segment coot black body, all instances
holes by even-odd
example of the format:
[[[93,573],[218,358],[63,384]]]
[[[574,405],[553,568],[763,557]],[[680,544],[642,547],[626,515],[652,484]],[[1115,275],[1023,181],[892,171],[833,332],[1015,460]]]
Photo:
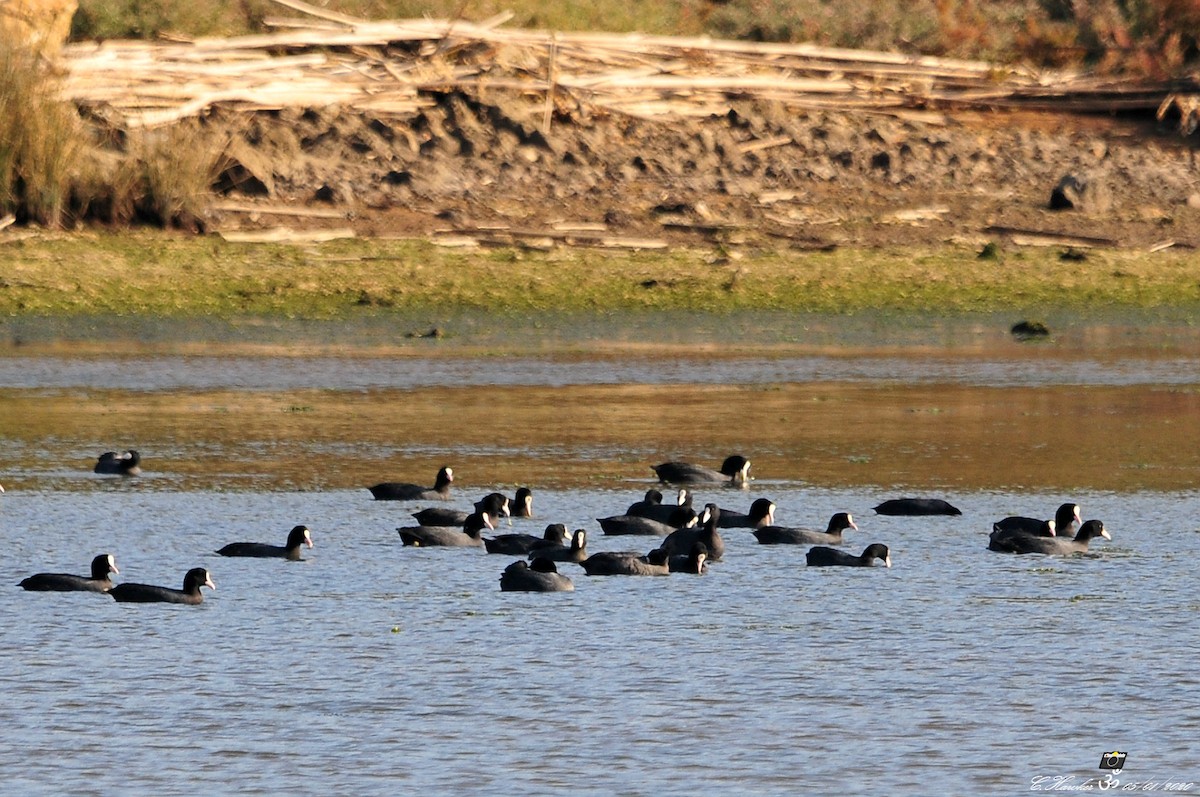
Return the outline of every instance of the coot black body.
[[[538,557],[530,563],[523,560],[519,560],[508,565],[500,578],[500,591],[545,592],[575,591],[574,585],[570,578],[559,573],[553,561]]]
[[[461,529],[452,527],[431,527],[423,526],[398,528],[397,530],[405,546],[422,547],[479,547],[483,546],[482,530],[494,528],[490,517],[485,513],[477,512],[468,517]]]
[[[227,544],[215,552],[221,555],[229,557],[282,558],[292,561],[301,561],[302,548],[306,546],[310,548],[314,547],[308,526],[297,525],[289,532],[285,545],[279,546],[254,542],[241,542]]]
[[[485,538],[484,545],[487,552],[493,554],[503,554],[523,556],[542,549],[552,547],[563,547],[566,543],[566,529],[563,524],[555,523],[547,526],[543,535],[539,536],[524,534],[505,534],[492,538]]]
[[[881,560],[885,567],[891,568],[890,552],[886,545],[875,543],[868,546],[861,555],[855,555],[834,548],[823,546],[817,546],[810,549],[806,555],[807,566],[841,566],[872,567],[876,559]]]
[[[1057,508],[1053,522],[1029,517],[1017,516],[1007,517],[993,524],[993,530],[1009,533],[1020,532],[1041,536],[1059,536],[1070,539],[1076,534],[1078,527],[1082,523],[1079,505],[1074,503],[1064,503]]]
[[[885,501],[874,508],[876,514],[891,516],[927,516],[944,515],[955,516],[963,514],[960,510],[943,499],[923,498],[904,498]]]
[[[586,548],[586,530],[577,528],[573,533],[570,545],[538,548],[528,554],[528,558],[542,557],[552,561],[581,563],[589,557]]]
[[[718,530],[719,519],[721,512],[717,505],[708,503],[701,514],[702,525],[697,527],[678,529],[666,537],[660,547],[667,551],[668,555],[679,555],[688,554],[697,542],[703,543],[707,548],[707,561],[718,561],[724,556],[725,544]]]
[[[123,453],[111,452],[106,452],[101,455],[93,469],[95,474],[134,476],[141,473],[140,464],[140,453],[134,450],[128,450]]]
[[[607,535],[667,536],[679,528],[694,522],[696,516],[694,511],[684,507],[676,507],[673,513],[671,522],[664,522],[645,517],[627,515],[615,516],[597,519],[603,531]]]
[[[662,576],[669,575],[669,557],[664,549],[658,548],[643,556],[635,554],[612,552],[602,552],[593,554],[580,563],[589,576],[625,575],[642,576]]]
[[[203,568],[193,568],[186,573],[183,582],[183,588],[178,590],[167,587],[134,583],[123,583],[112,588],[107,593],[119,602],[148,603],[169,603],[197,605],[203,603],[202,586],[215,590],[215,585],[208,571]]]
[[[472,512],[445,507],[430,507],[411,514],[421,526],[462,526]],[[510,503],[508,497],[496,491],[485,496],[474,504],[473,512],[486,512],[490,518],[510,517]]]
[[[701,575],[707,571],[708,550],[704,543],[696,541],[687,555],[671,555],[669,559],[669,567],[670,571],[697,575]]]
[[[651,467],[661,482],[679,484],[723,484],[745,485],[749,478],[750,460],[737,454],[726,458],[719,469],[715,470],[707,467],[679,461],[672,461]]]
[[[433,487],[426,487],[412,483],[390,482],[381,483],[368,488],[376,500],[394,500],[398,501],[419,500],[449,500],[451,493],[450,489],[453,481],[453,470],[449,467],[443,467],[438,472]]]
[[[843,531],[857,528],[850,513],[838,512],[832,516],[825,531],[820,531],[778,526],[768,526],[755,529],[753,533],[760,544],[774,545],[779,544],[814,545],[840,545],[843,541],[842,535]]]
[[[1019,554],[1036,553],[1051,555],[1067,555],[1087,552],[1090,540],[1099,537],[1111,541],[1111,536],[1100,520],[1089,520],[1081,525],[1074,538],[1058,537],[1049,537],[1017,532],[993,531],[989,538],[989,550]]]
[[[92,561],[90,577],[63,573],[41,573],[29,576],[20,582],[19,586],[28,591],[51,591],[58,592],[75,591],[106,592],[114,586],[109,574],[120,573],[111,554],[97,555]]]

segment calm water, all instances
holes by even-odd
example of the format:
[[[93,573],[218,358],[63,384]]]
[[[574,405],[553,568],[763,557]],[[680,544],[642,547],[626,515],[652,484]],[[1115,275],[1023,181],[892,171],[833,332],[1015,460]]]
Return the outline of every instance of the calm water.
[[[201,607],[119,605],[103,595],[0,592],[5,654],[0,660],[0,781],[11,794],[549,794],[1025,794],[1035,778],[1097,779],[1101,754],[1118,748],[1130,754],[1121,784],[1200,780],[1195,555],[1200,536],[1200,492],[940,492],[965,511],[960,518],[886,518],[870,512],[893,488],[820,489],[798,482],[760,478],[751,492],[699,491],[697,497],[743,511],[760,494],[776,500],[780,523],[821,527],[833,511],[851,510],[860,526],[846,547],[882,541],[892,547],[893,569],[805,569],[802,548],[759,546],[747,530],[726,530],[726,558],[703,577],[589,578],[571,564],[576,593],[543,595],[500,593],[497,578],[511,558],[470,550],[406,549],[394,531],[417,506],[372,501],[365,490],[265,491],[215,489],[180,491],[170,478],[123,480],[79,475],[79,490],[26,482],[0,497],[11,584],[38,570],[82,572],[95,553],[114,552],[123,580],[178,585],[186,568],[208,566],[218,586]],[[992,520],[1013,513],[1047,515],[1066,498],[1080,502],[1085,518],[1102,517],[1114,538],[1073,559],[1007,556],[984,550]],[[621,512],[651,484],[632,475],[626,486],[535,490],[536,520],[514,521],[513,529],[538,534],[548,521],[589,530],[591,550],[650,548],[649,538],[604,538],[594,518]],[[301,563],[225,559],[210,552],[228,541],[280,542],[296,522],[311,526],[316,546]],[[237,362],[227,371],[273,382],[269,365]],[[461,485],[459,506],[489,490],[492,484]],[[1157,381],[1150,365],[1135,371],[1134,384]],[[52,362],[19,368],[63,374]],[[21,468],[0,469],[5,484]],[[94,378],[60,377],[71,386]]]

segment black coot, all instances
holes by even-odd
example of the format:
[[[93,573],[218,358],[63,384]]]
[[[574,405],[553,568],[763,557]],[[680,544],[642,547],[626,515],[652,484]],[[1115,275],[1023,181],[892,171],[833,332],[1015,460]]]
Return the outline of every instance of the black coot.
[[[93,471],[97,474],[134,476],[141,473],[140,464],[140,453],[134,450],[128,450],[123,453],[111,452],[105,452],[99,457]]]
[[[669,557],[664,549],[658,548],[643,556],[629,553],[611,552],[602,552],[593,554],[580,563],[589,576],[627,575],[640,576],[662,576],[669,575]]]
[[[524,534],[507,534],[499,535],[494,538],[485,538],[484,545],[487,552],[495,554],[526,555],[548,547],[563,547],[566,543],[566,528],[561,522],[547,525],[543,536]]]
[[[724,460],[719,470],[680,461],[672,461],[651,467],[661,482],[683,484],[707,483],[712,484],[726,483],[744,485],[749,479],[750,460],[740,455],[731,455]]]
[[[92,561],[90,577],[61,573],[41,573],[30,576],[21,581],[19,586],[30,591],[81,591],[106,592],[114,586],[109,574],[120,573],[111,554],[97,555]]]
[[[221,555],[231,557],[284,558],[293,561],[300,561],[303,546],[313,547],[309,527],[302,525],[297,525],[289,532],[285,546],[281,546],[252,542],[241,542],[227,544],[215,552]]]
[[[1068,539],[1075,535],[1078,527],[1082,522],[1079,505],[1074,503],[1064,503],[1056,510],[1053,522],[1029,517],[1015,516],[1007,517],[993,524],[993,531],[1030,533],[1039,536],[1061,536]]]
[[[155,602],[197,605],[203,602],[201,588],[206,586],[215,591],[215,585],[208,571],[203,568],[193,568],[186,573],[183,582],[183,588],[179,590],[166,587],[134,583],[123,583],[112,588],[107,592],[118,602],[150,603]]]
[[[1042,536],[1017,532],[993,531],[989,538],[989,550],[1021,554],[1032,553],[1055,555],[1065,555],[1087,552],[1090,540],[1096,537],[1111,540],[1111,536],[1100,520],[1093,519],[1083,523],[1074,538]]]
[[[421,526],[444,526],[461,527],[472,512],[446,507],[430,507],[411,514]],[[474,504],[473,512],[486,512],[490,518],[510,517],[510,510],[509,499],[501,493],[493,492],[485,496]]]
[[[538,557],[530,563],[523,560],[519,560],[508,565],[500,578],[501,591],[545,592],[574,591],[574,585],[570,578],[559,573],[553,561]]]
[[[790,527],[772,526],[757,528],[752,532],[761,544],[839,545],[843,542],[842,535],[843,531],[857,528],[850,513],[838,512],[832,516],[824,532]]]
[[[460,529],[449,527],[429,527],[423,526],[398,528],[397,530],[405,546],[422,547],[480,547],[484,544],[480,533],[485,529],[494,529],[491,519],[485,512],[478,512],[469,516]]]
[[[439,470],[433,488],[410,483],[390,482],[381,483],[368,488],[376,500],[396,500],[400,501],[415,500],[448,500],[450,496],[450,488],[453,481],[453,470],[449,467],[444,467]]]
[[[693,545],[688,554],[669,556],[669,568],[671,572],[678,572],[699,575],[707,571],[708,550],[704,543],[697,541]]]
[[[876,559],[882,560],[885,567],[891,567],[890,553],[888,547],[880,543],[875,543],[868,546],[861,555],[854,555],[834,548],[823,546],[815,546],[806,553],[806,561],[808,566],[846,566],[871,567]]]
[[[573,533],[570,546],[556,546],[539,548],[529,553],[528,558],[542,557],[554,561],[582,563],[588,556],[586,548],[586,530],[577,528]]]
[[[907,516],[962,515],[961,511],[943,499],[925,498],[904,498],[887,500],[875,507],[874,510],[877,514],[893,516]]]
[[[667,551],[668,555],[680,555],[689,554],[695,542],[701,542],[707,547],[707,561],[718,561],[724,556],[725,544],[718,530],[720,510],[714,503],[708,503],[701,514],[702,526],[679,529],[667,536],[660,547]]]

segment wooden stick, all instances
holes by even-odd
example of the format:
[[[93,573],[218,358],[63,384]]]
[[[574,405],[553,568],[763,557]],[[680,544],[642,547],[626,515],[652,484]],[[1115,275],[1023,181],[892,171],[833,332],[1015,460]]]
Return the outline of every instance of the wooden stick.
[[[290,207],[275,205],[259,205],[250,203],[228,202],[220,202],[212,206],[213,210],[228,212],[252,214],[280,215],[306,218],[345,219],[348,214],[344,211],[309,208]]]
[[[298,231],[288,228],[279,227],[267,230],[257,231],[218,231],[218,235],[225,240],[232,243],[320,243],[335,240],[356,237],[354,230],[350,228],[345,228],[326,230],[318,230]]]
[[[300,0],[271,0],[274,2],[296,11],[329,21],[336,22],[352,27],[367,21],[362,19],[318,8]]]
[[[545,102],[542,123],[542,131],[544,135],[549,133],[552,122],[557,72],[556,65],[558,48],[557,39],[552,36],[550,47],[549,60],[547,70],[547,88],[545,94]]]

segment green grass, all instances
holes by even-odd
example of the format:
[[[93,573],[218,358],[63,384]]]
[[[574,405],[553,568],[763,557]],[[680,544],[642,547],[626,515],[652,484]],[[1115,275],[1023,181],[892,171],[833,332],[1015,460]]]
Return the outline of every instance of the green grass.
[[[363,318],[401,312],[473,310],[513,314],[549,309],[562,313],[710,311],[715,312],[777,311],[827,313],[890,310],[952,314],[1052,308],[1058,311],[1107,307],[1148,308],[1200,306],[1200,287],[1189,255],[1116,250],[1091,253],[1086,261],[1065,263],[1054,249],[1006,251],[1000,260],[980,260],[973,249],[949,245],[931,251],[847,249],[824,253],[761,251],[715,265],[709,250],[634,253],[576,249],[537,253],[514,250],[459,251],[416,241],[351,240],[315,246],[230,244],[216,238],[145,231],[39,237],[7,244],[2,252],[7,267],[0,288],[0,316],[61,316],[107,314],[173,318],[254,316],[323,319]]]

